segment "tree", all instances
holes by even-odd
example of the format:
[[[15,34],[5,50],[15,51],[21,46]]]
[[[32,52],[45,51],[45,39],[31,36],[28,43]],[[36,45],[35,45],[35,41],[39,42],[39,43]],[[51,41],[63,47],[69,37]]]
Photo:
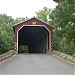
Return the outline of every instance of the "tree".
[[[15,19],[15,22],[18,23],[24,21],[26,21],[27,17],[26,18],[22,17],[22,18],[19,17]]]
[[[10,16],[8,16],[5,14],[0,14],[0,23],[4,23],[3,22],[7,24],[14,24],[15,23],[14,19]]]
[[[4,53],[14,48],[14,39],[13,26],[12,25],[16,23],[15,20],[10,16],[5,15],[7,14],[0,14],[0,54]]]
[[[0,14],[0,54],[4,53],[10,50],[14,49],[14,36],[13,29],[13,25],[22,21],[24,21],[28,18],[24,19],[26,18],[19,18],[21,17],[14,19],[10,16],[8,16],[5,14]]]
[[[50,15],[50,17],[52,20],[52,22],[51,22],[55,27],[55,34],[58,34],[56,35],[60,40],[60,44],[59,45],[63,47],[59,48],[63,51],[66,50],[64,51],[70,54],[72,53],[73,54],[75,50],[75,46],[74,48],[75,42],[75,38],[74,40],[75,36],[74,34],[75,32],[75,0],[60,0],[56,2],[58,2],[58,4],[55,9],[54,9]],[[73,52],[70,51],[74,50],[73,51]],[[53,0],[55,1],[57,0]]]
[[[48,22],[49,20],[49,14],[51,13],[51,9],[50,9],[46,7],[42,8],[44,9],[38,11],[37,13],[36,11],[37,18],[42,20],[43,21]]]
[[[0,54],[4,53],[5,51],[6,53],[6,48],[5,47],[6,45],[2,39],[1,34],[1,30],[0,33]]]

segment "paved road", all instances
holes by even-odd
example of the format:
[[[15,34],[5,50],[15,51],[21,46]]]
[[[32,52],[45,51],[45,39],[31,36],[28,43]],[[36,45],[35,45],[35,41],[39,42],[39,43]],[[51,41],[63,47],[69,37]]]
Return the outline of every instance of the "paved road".
[[[56,74],[59,75],[63,74],[67,75],[71,74],[69,75],[74,75],[74,66],[68,63],[55,58],[51,55],[49,54],[18,54],[17,56],[7,61],[2,64],[0,64],[0,73],[1,75],[6,74],[6,75],[11,74],[9,75],[14,74],[33,74],[31,75],[35,74],[33,75],[37,74],[41,74],[40,75],[42,74],[53,75],[55,74],[56,75]]]

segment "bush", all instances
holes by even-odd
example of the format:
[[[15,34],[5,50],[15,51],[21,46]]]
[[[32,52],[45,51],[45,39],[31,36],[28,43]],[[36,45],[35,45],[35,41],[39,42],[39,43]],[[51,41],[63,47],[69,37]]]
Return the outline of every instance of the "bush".
[[[27,45],[22,45],[20,46],[19,47],[19,53],[28,53],[29,51],[29,49]]]

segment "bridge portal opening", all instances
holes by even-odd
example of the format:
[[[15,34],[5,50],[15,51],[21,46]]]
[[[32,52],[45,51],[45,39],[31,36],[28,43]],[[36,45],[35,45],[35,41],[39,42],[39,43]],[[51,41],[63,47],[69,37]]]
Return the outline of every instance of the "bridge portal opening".
[[[19,48],[21,46],[27,45],[28,47],[28,53],[46,53],[49,49],[49,32],[45,27],[41,26],[24,26],[18,31],[18,51],[19,53],[21,50],[21,48]]]

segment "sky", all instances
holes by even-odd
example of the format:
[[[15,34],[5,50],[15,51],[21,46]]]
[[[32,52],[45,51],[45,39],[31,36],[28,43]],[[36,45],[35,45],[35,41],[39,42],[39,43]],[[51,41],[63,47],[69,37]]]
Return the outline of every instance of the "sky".
[[[47,7],[52,9],[56,7],[54,6],[58,5],[54,2],[52,1],[54,0],[0,0],[0,14],[1,14],[5,13],[6,15],[11,16],[14,18],[21,17],[27,17],[29,18],[37,15],[34,13],[37,12],[43,8],[43,7]]]

